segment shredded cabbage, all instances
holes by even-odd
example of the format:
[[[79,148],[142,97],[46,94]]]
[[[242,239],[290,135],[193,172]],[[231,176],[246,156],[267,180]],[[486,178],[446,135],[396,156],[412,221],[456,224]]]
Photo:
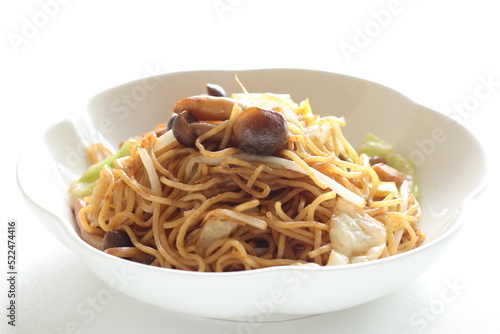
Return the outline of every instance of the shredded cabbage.
[[[335,264],[339,264],[364,262],[374,260],[379,258],[386,245],[386,230],[384,224],[369,215],[362,209],[342,199],[339,199],[334,213],[332,217],[332,223],[330,232],[330,236],[335,253],[331,253],[329,262]]]

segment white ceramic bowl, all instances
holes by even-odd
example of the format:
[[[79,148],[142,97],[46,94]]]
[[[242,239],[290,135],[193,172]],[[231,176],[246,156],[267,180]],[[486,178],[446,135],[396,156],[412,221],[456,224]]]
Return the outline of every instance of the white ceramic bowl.
[[[421,274],[436,261],[464,221],[468,201],[482,185],[485,173],[485,156],[479,144],[465,128],[439,113],[417,104],[392,89],[360,79],[327,72],[293,69],[263,69],[239,71],[199,71],[171,73],[135,81],[104,91],[90,100],[86,114],[75,120],[64,120],[46,130],[29,150],[21,154],[18,165],[18,181],[27,201],[41,221],[53,235],[78,255],[91,271],[113,287],[134,298],[167,309],[207,317],[253,321],[280,320],[344,309],[376,299],[397,289]],[[76,231],[67,192],[70,182],[83,172],[88,164],[83,149],[90,142],[100,140],[115,145],[132,135],[141,133],[168,119],[174,102],[187,96],[203,93],[206,82],[221,84],[229,92],[241,91],[235,80],[235,73],[250,92],[290,93],[296,102],[309,98],[314,112],[321,115],[345,116],[347,123],[343,133],[356,146],[367,131],[378,134],[396,146],[398,152],[413,158],[417,164],[422,192],[420,200],[424,215],[419,226],[428,237],[421,247],[404,254],[370,262],[336,267],[280,267],[241,272],[219,273],[201,273],[151,267],[116,258],[94,249],[81,240]],[[36,161],[36,173],[31,169]],[[461,152],[467,152],[465,160]]]

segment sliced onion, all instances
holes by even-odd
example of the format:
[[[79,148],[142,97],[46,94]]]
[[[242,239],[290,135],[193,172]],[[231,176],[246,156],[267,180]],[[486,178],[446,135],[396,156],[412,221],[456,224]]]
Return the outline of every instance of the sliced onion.
[[[155,195],[160,196],[162,192],[161,190],[161,186],[159,178],[155,168],[147,150],[143,148],[138,148],[138,153],[147,172],[150,182],[151,188],[153,191]]]
[[[266,222],[262,220],[248,215],[243,213],[230,210],[226,209],[218,209],[219,213],[227,217],[232,218],[237,221],[240,222],[247,224],[259,229],[264,230],[268,227]]]
[[[160,136],[155,144],[155,148],[154,146],[155,151],[158,151],[166,147],[176,141],[175,136],[174,138],[173,131],[171,130],[169,130]]]

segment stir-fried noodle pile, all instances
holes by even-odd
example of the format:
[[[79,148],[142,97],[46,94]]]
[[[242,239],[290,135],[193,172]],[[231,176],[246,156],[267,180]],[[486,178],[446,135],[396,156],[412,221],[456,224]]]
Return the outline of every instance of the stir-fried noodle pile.
[[[91,181],[87,193],[76,200],[74,209],[84,240],[95,247],[115,256],[155,266],[185,270],[215,272],[245,270],[275,266],[313,263],[322,266],[346,264],[368,261],[393,255],[413,249],[422,243],[425,235],[416,228],[421,212],[416,198],[409,190],[409,182],[401,172],[364,154],[359,154],[344,137],[341,130],[346,124],[343,118],[317,116],[312,113],[308,100],[295,104],[287,94],[233,94],[232,98],[201,95],[180,100],[174,108],[177,120],[168,125],[162,123],[152,131],[125,142],[128,146],[126,154],[100,166],[98,180]],[[99,153],[110,156],[101,146],[91,146],[93,160],[100,160]]]

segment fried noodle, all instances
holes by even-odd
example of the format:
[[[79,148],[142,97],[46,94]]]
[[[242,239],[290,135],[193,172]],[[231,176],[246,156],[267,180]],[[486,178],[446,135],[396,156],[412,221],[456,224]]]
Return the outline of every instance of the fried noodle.
[[[342,134],[342,127],[346,125],[343,118],[317,116],[311,113],[308,101],[295,106],[287,97],[268,94],[252,96],[253,102],[268,106],[284,115],[287,120],[288,134],[286,147],[271,156],[246,153],[228,143],[239,108],[233,108],[232,116],[196,139],[195,147],[185,147],[175,140],[170,130],[160,136],[152,131],[133,141],[129,156],[116,160],[113,166],[104,166],[91,194],[83,198],[84,205],[76,214],[82,228],[91,235],[101,238],[109,231],[118,230],[125,231],[134,246],[109,249],[105,252],[124,258],[133,258],[138,254],[150,260],[143,260],[150,265],[191,271],[216,272],[247,270],[274,266],[306,264],[314,263],[321,266],[362,262],[394,255],[418,247],[425,237],[416,225],[422,214],[417,199],[406,191],[406,182],[390,191],[381,190],[383,182],[371,166],[367,156],[358,154]],[[352,238],[360,231],[371,237],[381,233],[384,239],[368,243]],[[219,131],[224,134],[222,141],[210,141]]]

